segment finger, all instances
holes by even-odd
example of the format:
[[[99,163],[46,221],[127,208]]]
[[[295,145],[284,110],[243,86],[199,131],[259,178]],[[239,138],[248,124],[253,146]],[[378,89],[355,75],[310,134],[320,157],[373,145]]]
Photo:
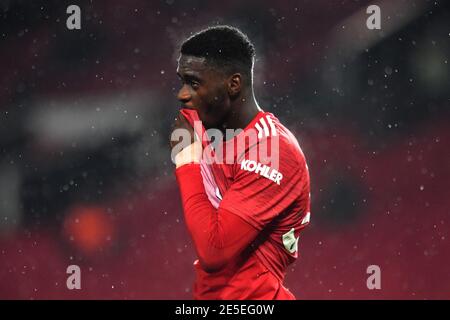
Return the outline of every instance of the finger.
[[[199,139],[192,125],[182,113],[180,112],[179,116],[181,125],[183,127],[190,131],[191,135],[191,140],[192,142],[196,141],[200,140]]]
[[[190,123],[182,113],[180,112],[178,117],[180,122],[184,124],[188,128],[192,128],[192,125]]]

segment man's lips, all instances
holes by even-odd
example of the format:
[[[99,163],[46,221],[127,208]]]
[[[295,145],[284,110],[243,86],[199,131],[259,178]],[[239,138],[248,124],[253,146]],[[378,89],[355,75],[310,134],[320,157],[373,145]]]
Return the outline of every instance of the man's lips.
[[[193,107],[184,105],[179,108],[183,109],[195,110],[197,110]]]

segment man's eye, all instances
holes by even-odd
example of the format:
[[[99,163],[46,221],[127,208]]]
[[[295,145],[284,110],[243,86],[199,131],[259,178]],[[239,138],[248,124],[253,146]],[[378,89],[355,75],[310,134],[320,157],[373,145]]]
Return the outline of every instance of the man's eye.
[[[191,88],[197,89],[198,88],[200,84],[197,82],[193,81],[189,84],[193,87]]]

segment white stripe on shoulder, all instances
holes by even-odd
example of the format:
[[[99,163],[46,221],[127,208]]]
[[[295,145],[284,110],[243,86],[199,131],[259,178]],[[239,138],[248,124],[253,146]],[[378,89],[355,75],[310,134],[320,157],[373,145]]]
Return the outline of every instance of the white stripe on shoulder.
[[[258,123],[256,123],[255,126],[258,132],[258,139],[261,139],[262,137],[262,129]]]
[[[271,128],[271,134],[272,136],[276,136],[277,135],[275,126],[270,116],[268,114],[266,117]]]
[[[269,132],[268,126],[267,125],[263,117],[261,117],[260,120],[259,120],[263,127],[264,131],[264,136],[267,137],[270,135]]]
[[[258,133],[256,138],[260,139],[271,136],[277,136],[277,129],[274,121],[268,113],[267,115],[263,115],[254,125]]]

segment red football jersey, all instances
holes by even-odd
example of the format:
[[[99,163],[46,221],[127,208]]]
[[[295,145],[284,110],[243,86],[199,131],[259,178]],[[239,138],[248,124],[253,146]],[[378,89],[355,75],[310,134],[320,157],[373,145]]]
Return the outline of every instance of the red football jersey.
[[[211,152],[212,156],[223,155],[213,163],[203,160],[201,164],[201,173],[206,194],[214,208],[223,208],[241,218],[260,232],[255,241],[235,259],[218,272],[209,273],[203,270],[197,259],[194,263],[197,275],[194,290],[194,298],[199,299],[295,299],[291,292],[282,285],[286,269],[298,256],[298,241],[301,230],[308,225],[310,217],[310,182],[307,164],[303,153],[294,135],[271,113],[260,111],[245,129],[230,139],[215,145]],[[192,110],[183,109],[182,113],[194,127],[194,121],[199,121],[197,113]]]

